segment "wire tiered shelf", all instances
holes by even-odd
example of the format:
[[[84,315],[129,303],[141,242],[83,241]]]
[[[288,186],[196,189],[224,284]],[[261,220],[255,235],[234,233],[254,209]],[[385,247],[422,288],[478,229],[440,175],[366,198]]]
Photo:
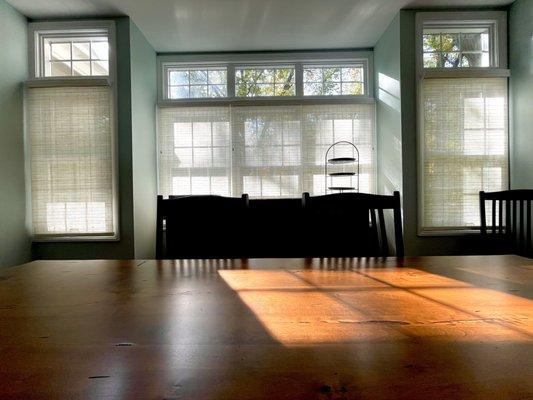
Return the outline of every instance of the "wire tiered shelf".
[[[359,192],[359,166],[360,160],[358,148],[352,142],[346,141],[339,141],[332,144],[327,150],[325,156],[325,193],[332,192],[339,192],[352,191]],[[347,147],[351,150],[345,153],[352,153],[347,155],[343,152],[342,157],[335,157],[335,149],[340,146]],[[341,185],[334,183],[343,177],[343,184]],[[334,168],[332,172],[332,165],[340,166],[343,168]],[[333,157],[330,157],[330,152],[333,152]]]

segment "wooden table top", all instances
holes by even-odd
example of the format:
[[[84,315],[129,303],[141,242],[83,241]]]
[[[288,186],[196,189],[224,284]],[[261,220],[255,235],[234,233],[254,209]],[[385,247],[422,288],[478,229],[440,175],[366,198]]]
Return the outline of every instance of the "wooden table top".
[[[533,399],[533,260],[514,256],[412,257],[403,261],[366,259],[305,259],[149,261],[38,261],[0,271],[0,399],[229,399],[309,400],[372,399]]]

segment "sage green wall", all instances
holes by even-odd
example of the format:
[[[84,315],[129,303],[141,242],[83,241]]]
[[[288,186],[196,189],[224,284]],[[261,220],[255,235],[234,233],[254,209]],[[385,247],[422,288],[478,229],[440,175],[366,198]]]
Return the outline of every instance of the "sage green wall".
[[[533,189],[533,62],[533,0],[517,0],[511,5],[509,13],[509,65],[511,72],[510,84],[512,133],[511,138],[511,187],[515,189],[522,188]]]
[[[133,179],[135,258],[140,259],[155,258],[156,207],[157,185],[157,164],[156,157],[155,106],[157,99],[157,86],[156,77],[157,73],[156,58],[156,53],[137,26],[132,22],[130,26],[132,123]]]
[[[3,0],[0,0],[0,39],[2,44],[0,54],[0,267],[15,265],[28,261],[30,257],[30,245],[29,232],[26,227],[26,203],[24,165],[23,119],[23,88],[22,83],[28,78],[27,39],[27,20]]]
[[[116,79],[117,91],[117,108],[118,130],[117,134],[119,206],[120,240],[116,241],[94,242],[50,242],[33,244],[33,258],[38,259],[129,259],[134,258],[133,198],[132,157],[131,69],[130,63],[130,17],[116,18],[116,41],[117,75]]]
[[[402,187],[402,146],[400,76],[400,45],[399,41],[400,29],[400,18],[398,14],[383,34],[374,48],[374,63],[376,110],[377,142],[377,179],[378,193],[385,194],[390,194],[395,191],[400,191]]]

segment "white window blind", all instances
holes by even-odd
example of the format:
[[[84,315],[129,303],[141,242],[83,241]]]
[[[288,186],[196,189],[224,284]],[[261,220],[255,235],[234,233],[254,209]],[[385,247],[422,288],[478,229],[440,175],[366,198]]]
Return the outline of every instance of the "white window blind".
[[[31,156],[31,183],[33,228],[35,236],[111,236],[115,234],[112,141],[113,124],[112,105],[112,89],[105,86],[94,86],[90,87],[37,87],[28,89],[26,101],[27,123]]]
[[[344,140],[354,142],[360,151],[360,192],[370,192],[374,191],[374,104],[352,104],[346,105],[263,106],[189,107],[160,108],[158,129],[159,143],[159,191],[163,196],[190,194],[213,194],[238,196],[245,192],[256,198],[299,197],[305,191],[316,195],[324,193],[324,158],[326,150],[333,142]]]
[[[448,228],[453,229],[479,226],[479,190],[492,191],[508,189],[508,113],[507,78],[439,78],[437,79],[424,79],[422,83],[423,143],[422,155],[423,159],[422,217],[423,229],[427,230]]]

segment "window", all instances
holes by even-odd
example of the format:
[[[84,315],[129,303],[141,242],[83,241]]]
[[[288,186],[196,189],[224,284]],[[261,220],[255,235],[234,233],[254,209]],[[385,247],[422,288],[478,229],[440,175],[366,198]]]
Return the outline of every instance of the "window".
[[[423,234],[430,234],[474,229],[480,226],[479,207],[479,190],[495,191],[508,189],[508,104],[507,71],[500,68],[506,66],[506,61],[500,54],[501,48],[495,45],[505,43],[505,13],[418,13],[418,67],[420,75],[419,121],[420,205],[419,231]]]
[[[423,52],[424,68],[454,68],[477,67],[490,67],[489,38],[489,28],[481,28],[479,29],[462,30],[452,29],[445,30],[433,29],[424,29],[423,42]]]
[[[349,95],[355,96],[364,94],[364,71],[363,67],[357,66],[341,66],[337,65],[323,66],[310,66],[306,65],[303,70],[304,84],[304,96]]]
[[[255,67],[235,68],[235,93],[236,97],[277,96],[295,96],[295,71],[294,67],[280,66],[272,67],[259,68]]]
[[[316,195],[325,193],[324,180],[324,157],[326,149],[335,141],[346,140],[356,143],[361,155],[360,183],[362,192],[372,192],[374,188],[374,104],[335,104],[329,105],[258,106],[194,107],[164,107],[159,109],[159,189],[161,195],[210,194],[238,196],[244,192],[256,198],[299,197],[304,190]]]
[[[167,70],[168,76],[168,97],[171,99],[197,98],[208,98],[227,97],[227,72],[225,67],[208,67],[200,69],[192,68],[171,68]]]
[[[110,76],[109,53],[109,27],[97,23],[93,26],[88,26],[86,21],[81,21],[75,25],[68,23],[33,23],[31,28],[35,51],[32,55],[34,77],[56,78],[88,76]],[[57,29],[49,29],[51,25],[59,27]],[[75,29],[68,29],[75,26]]]
[[[29,80],[26,85],[26,132],[30,157],[30,177],[33,233],[37,240],[113,239],[117,237],[117,223],[114,154],[114,134],[115,130],[114,103],[115,92],[111,81],[113,69],[112,46],[113,23],[95,23],[94,27],[77,23],[42,23],[30,24],[30,29],[33,33],[36,56],[32,67],[38,80]]]
[[[159,56],[158,159],[159,194],[163,196],[213,194],[227,196],[239,196],[245,192],[253,198],[273,198],[300,197],[303,191],[318,195],[332,192],[325,187],[324,160],[326,150],[336,141],[351,141],[358,147],[360,154],[359,189],[363,192],[373,192],[375,188],[374,167],[375,110],[371,83],[366,78],[372,57],[369,52],[343,52],[311,53],[225,54],[198,56]],[[336,185],[356,186],[355,177],[346,175],[337,177]],[[339,146],[333,157],[353,156],[351,148]],[[221,90],[216,96],[210,86]]]
[[[264,54],[238,55],[210,55],[200,58],[196,56],[158,56],[160,86],[158,90],[159,102],[168,104],[201,103],[209,102],[215,104],[219,104],[229,101],[274,102],[280,99],[291,100],[318,97],[324,98],[335,97],[353,98],[358,97],[371,97],[372,93],[371,83],[367,78],[369,68],[371,61],[370,53],[362,52],[341,52],[337,53],[285,53],[268,55]]]

